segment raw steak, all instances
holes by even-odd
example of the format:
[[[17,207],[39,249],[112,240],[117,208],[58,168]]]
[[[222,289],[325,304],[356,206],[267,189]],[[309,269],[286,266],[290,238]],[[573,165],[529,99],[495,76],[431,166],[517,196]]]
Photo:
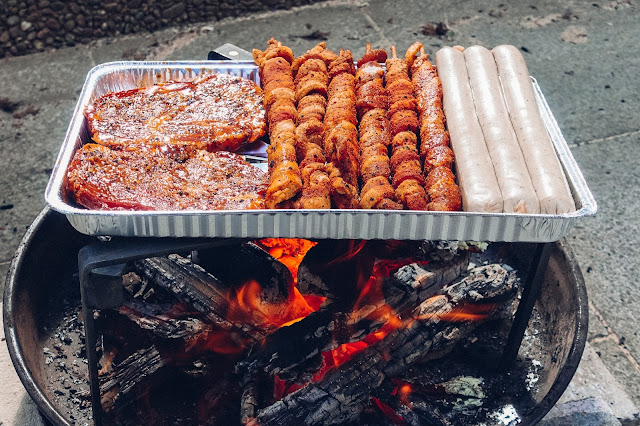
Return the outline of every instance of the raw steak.
[[[114,149],[122,149],[128,146],[146,143],[162,145],[170,144],[187,145],[210,151],[237,151],[242,145],[256,140],[265,134],[266,126],[262,90],[252,81],[237,76],[222,74],[211,74],[186,82],[169,81],[149,87],[109,93],[95,100],[93,104],[88,106],[85,113],[93,141]]]
[[[90,209],[115,210],[229,210],[262,208],[267,182],[267,174],[243,160],[239,155],[223,151],[212,153],[187,147],[150,147],[140,150],[114,150],[98,144],[86,144],[76,152],[67,172],[67,194],[79,204]]]

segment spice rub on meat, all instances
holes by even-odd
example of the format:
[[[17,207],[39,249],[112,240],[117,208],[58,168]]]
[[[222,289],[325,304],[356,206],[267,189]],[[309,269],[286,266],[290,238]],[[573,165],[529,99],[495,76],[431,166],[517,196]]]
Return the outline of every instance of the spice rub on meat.
[[[437,211],[459,211],[462,205],[460,189],[456,182],[452,169],[454,161],[454,154],[449,145],[449,134],[445,124],[446,120],[442,106],[442,86],[435,67],[429,60],[421,42],[415,42],[406,52],[405,59],[410,70],[419,115],[420,157],[423,162],[423,170],[425,178],[425,188],[429,197],[428,210]]]
[[[90,209],[115,210],[227,210],[262,208],[267,182],[267,174],[247,163],[237,154],[226,152],[209,152],[188,147],[148,147],[138,150],[115,150],[96,144],[86,144],[76,152],[67,172],[67,188],[71,197],[79,204]]]
[[[170,81],[152,86],[107,94],[95,100],[85,111],[92,139],[96,142],[114,149],[123,149],[128,146],[144,144],[163,145],[188,145],[210,151],[236,151],[244,144],[253,142],[265,134],[266,128],[262,89],[253,82],[237,76],[222,74],[209,74],[190,81],[181,82]]]

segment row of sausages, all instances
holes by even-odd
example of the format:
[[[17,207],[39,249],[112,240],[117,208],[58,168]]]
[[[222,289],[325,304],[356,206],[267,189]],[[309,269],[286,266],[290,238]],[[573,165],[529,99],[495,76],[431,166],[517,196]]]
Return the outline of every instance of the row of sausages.
[[[416,60],[418,52],[413,45],[403,59],[397,58],[393,48],[393,58],[387,60],[386,50],[367,48],[367,52],[358,62],[357,71],[350,51],[342,50],[337,55],[321,43],[296,59],[287,47],[272,39],[265,51],[253,50],[254,59],[259,66],[271,143],[268,149],[270,183],[265,202],[267,208],[346,208],[436,210],[460,210],[461,194],[452,172],[453,153],[448,146],[449,140],[442,109],[442,91],[438,77],[423,50]],[[423,144],[420,152],[418,137],[419,130]],[[433,129],[433,120],[441,125]],[[386,74],[381,64],[386,62]]]
[[[566,179],[540,114],[525,60],[518,49],[509,45],[502,45],[490,50],[480,46],[473,46],[465,49],[446,47],[436,53],[436,63],[443,87],[444,109],[456,162],[456,174],[462,193],[464,211],[562,214],[575,211],[575,204]]]

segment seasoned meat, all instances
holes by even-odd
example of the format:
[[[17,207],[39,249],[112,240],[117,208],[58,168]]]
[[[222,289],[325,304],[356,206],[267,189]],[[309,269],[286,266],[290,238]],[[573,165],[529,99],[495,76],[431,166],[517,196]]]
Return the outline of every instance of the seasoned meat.
[[[296,73],[295,78],[298,114],[296,132],[296,148],[303,184],[303,188],[295,204],[295,208],[312,209],[327,209],[331,207],[330,193],[332,189],[326,165],[326,159],[323,149],[323,143],[325,131],[323,122],[327,105],[327,97],[329,81],[329,75],[326,61],[337,56],[334,52],[329,51],[324,43],[320,43],[300,58],[295,60],[292,66]]]
[[[458,211],[461,207],[461,192],[451,169],[454,162],[454,153],[449,147],[449,133],[446,128],[444,112],[442,108],[442,86],[436,69],[429,60],[423,46],[420,42],[416,42],[408,50],[405,57],[409,59],[412,81],[415,88],[415,94],[419,116],[420,134],[421,145],[419,150],[420,156],[424,164],[425,188],[430,200],[427,206],[428,210],[445,211]],[[397,121],[396,125],[402,128],[403,124]],[[419,53],[419,57],[414,57]]]
[[[272,38],[268,43],[268,48],[264,51],[253,49],[253,56],[260,69],[261,80],[265,95],[265,104],[268,105],[267,113],[270,144],[267,150],[269,165],[269,184],[265,197],[266,208],[289,208],[302,188],[303,183],[296,156],[296,122],[298,118],[297,114],[294,79],[291,64],[294,58],[291,49]]]
[[[401,209],[402,205],[395,202],[394,190],[389,180],[391,173],[388,147],[392,142],[391,125],[387,116],[388,112],[388,94],[383,84],[384,70],[378,60],[383,61],[387,58],[386,52],[380,49],[372,50],[370,43],[366,43],[366,54],[358,62],[358,70],[356,74],[356,108],[360,119],[359,128],[360,137],[359,144],[361,158],[359,171],[362,184],[360,195],[360,204],[362,208],[389,209]]]
[[[77,151],[68,169],[67,176],[69,195],[79,204],[91,209],[115,210],[225,210],[262,208],[268,178],[265,173],[247,163],[237,154],[226,152],[212,153],[191,148],[165,148],[150,147],[140,150],[114,150],[98,144],[87,144]]]
[[[386,60],[386,87],[389,98],[388,116],[390,117],[390,125],[393,136],[391,144],[393,150],[390,160],[390,164],[392,172],[392,182],[395,189],[395,199],[409,210],[427,210],[428,196],[424,187],[424,180],[422,176],[422,167],[417,147],[417,138],[416,131],[418,127],[417,102],[413,93],[414,87],[409,75],[407,62],[403,58],[398,58],[395,46],[391,46],[392,58]]]
[[[221,74],[211,74],[186,82],[166,82],[149,87],[110,93],[99,98],[87,108],[86,115],[93,141],[114,149],[123,149],[132,145],[146,144],[163,145],[170,144],[187,145],[210,151],[237,151],[243,144],[252,142],[264,135],[266,130],[263,92],[254,82],[236,76]]]

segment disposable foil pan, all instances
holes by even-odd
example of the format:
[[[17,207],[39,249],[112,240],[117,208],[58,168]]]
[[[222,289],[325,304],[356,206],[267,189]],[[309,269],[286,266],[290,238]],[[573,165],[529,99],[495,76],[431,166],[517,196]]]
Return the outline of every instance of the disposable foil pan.
[[[292,237],[315,239],[378,239],[508,241],[548,242],[559,240],[569,232],[579,218],[595,214],[597,205],[535,80],[532,81],[542,116],[568,180],[577,209],[574,213],[556,215],[546,214],[361,210],[342,209],[318,210],[140,211],[107,211],[83,209],[65,198],[65,177],[67,168],[76,150],[91,139],[83,111],[94,99],[106,93],[147,86],[169,80],[190,80],[201,74],[214,72],[236,75],[260,82],[256,65],[249,62],[211,61],[190,61],[186,62],[116,62],[99,65],[89,72],[47,188],[45,198],[53,209],[66,215],[73,227],[83,234],[152,237],[212,237],[235,238]],[[248,157],[254,160],[264,154],[259,151]]]

